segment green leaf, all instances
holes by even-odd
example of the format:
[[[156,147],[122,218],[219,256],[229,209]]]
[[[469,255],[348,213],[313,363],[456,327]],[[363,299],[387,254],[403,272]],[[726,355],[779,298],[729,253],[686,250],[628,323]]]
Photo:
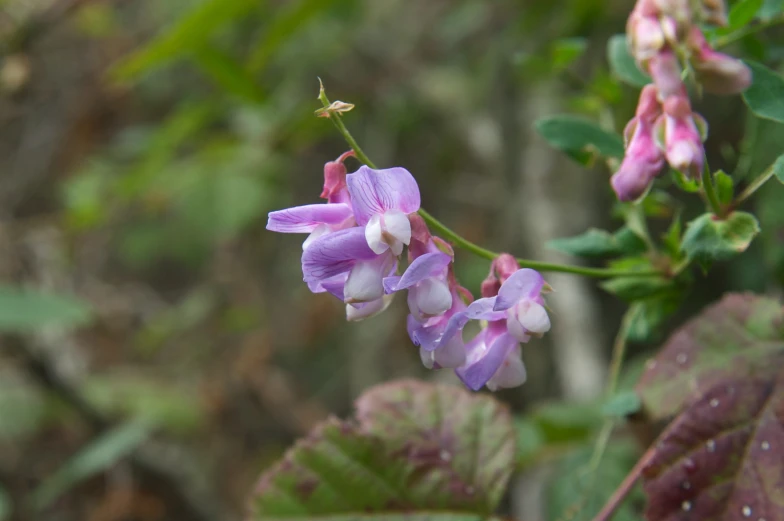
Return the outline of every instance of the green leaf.
[[[784,0],[764,0],[763,5],[758,14],[761,19],[766,20],[770,18],[779,14],[784,11]]]
[[[622,418],[635,413],[641,409],[642,405],[640,397],[633,391],[627,391],[615,395],[606,402],[602,407],[602,413],[606,416]]]
[[[640,88],[651,82],[650,77],[639,69],[634,59],[631,55],[628,48],[626,36],[623,34],[613,35],[608,41],[607,48],[607,56],[611,71],[619,79],[632,86]]]
[[[591,228],[584,233],[573,237],[556,239],[548,241],[546,245],[553,249],[576,256],[590,258],[601,258],[622,255],[626,253],[640,253],[646,250],[645,243],[630,230],[625,227],[612,235],[607,231]]]
[[[109,468],[119,460],[128,455],[137,447],[146,440],[150,433],[150,429],[147,424],[140,422],[131,422],[120,426],[102,435],[80,451],[40,485],[33,493],[33,502],[36,508],[41,509],[45,508],[77,483]]]
[[[780,123],[784,122],[784,79],[781,75],[761,64],[750,61],[745,61],[751,69],[753,74],[753,83],[743,94],[743,98],[749,109],[759,117],[772,120]]]
[[[651,298],[636,301],[631,304],[630,309],[632,315],[628,337],[628,341],[641,342],[653,340],[662,334],[661,327],[666,319],[673,315],[680,307],[685,295],[681,292],[671,292]]]
[[[358,399],[356,406],[356,422],[343,422],[333,418],[323,423],[286,453],[282,461],[262,475],[252,499],[253,519],[358,519],[376,512],[397,512],[406,513],[419,511],[488,514],[495,509],[503,494],[515,463],[515,432],[507,409],[487,395],[473,394],[462,388],[411,381],[404,381],[374,387]]]
[[[707,390],[739,376],[749,379],[762,377],[769,372],[778,370],[784,351],[784,310],[778,300],[746,294],[731,294],[709,307],[678,330],[670,337],[654,359],[648,362],[636,389],[642,400],[645,412],[653,420],[668,418],[676,414]]]
[[[552,45],[550,51],[551,64],[554,69],[563,69],[569,66],[576,61],[579,57],[583,55],[587,47],[587,40],[583,38],[574,37],[576,38],[563,38],[555,41]]]
[[[721,169],[714,174],[714,178],[719,199],[722,204],[729,204],[732,202],[734,195],[734,182],[732,178]]]
[[[593,447],[582,448],[571,453],[557,465],[554,477],[547,487],[546,492],[547,520],[591,521],[601,509],[604,504],[623,480],[634,465],[637,455],[634,445],[626,442],[614,442],[608,446],[596,469],[588,468],[593,455]],[[630,499],[637,499],[632,497],[622,503],[613,517],[613,521],[638,521],[642,519],[632,506]]]
[[[682,190],[689,193],[694,193],[699,192],[700,188],[699,182],[695,179],[691,179],[686,177],[683,173],[679,171],[674,169],[670,169],[672,179],[676,186]]]
[[[745,27],[748,23],[752,21],[763,6],[763,0],[738,0],[732,7],[729,13],[728,20],[728,27],[733,30]]]
[[[47,326],[75,327],[88,323],[91,319],[91,311],[87,304],[72,297],[41,292],[27,289],[4,286],[0,286],[0,331],[7,332],[31,332]]]
[[[528,418],[516,418],[514,424],[516,433],[517,447],[517,457],[518,465],[523,466],[535,461],[536,457],[546,443],[546,437],[536,422]]]
[[[572,403],[554,402],[538,406],[528,417],[538,425],[548,443],[557,443],[583,441],[591,437],[603,422],[599,403]]]
[[[622,158],[624,154],[624,147],[622,138],[618,134],[607,132],[591,121],[578,117],[566,115],[561,115],[541,119],[536,122],[535,126],[540,135],[545,139],[555,148],[562,151],[578,162],[585,164],[597,154],[601,156],[609,157]]]
[[[251,11],[260,9],[263,3],[259,0],[208,0],[199,4],[184,16],[172,27],[168,29],[141,49],[136,51],[113,67],[110,72],[111,77],[118,81],[131,81],[171,60],[190,53],[202,47],[217,29],[228,23],[246,17]]]
[[[603,289],[627,301],[633,301],[662,294],[663,293],[672,292],[675,288],[673,281],[662,277],[652,276],[644,276],[640,277],[620,277],[607,280],[600,284]]]
[[[249,103],[259,103],[264,100],[264,95],[255,78],[230,56],[208,45],[204,45],[191,55],[196,64],[226,91]]]
[[[724,219],[720,220],[710,213],[706,213],[689,223],[683,238],[682,248],[689,258],[703,264],[727,260],[745,251],[753,239],[761,230],[755,217],[749,213],[736,211]]]

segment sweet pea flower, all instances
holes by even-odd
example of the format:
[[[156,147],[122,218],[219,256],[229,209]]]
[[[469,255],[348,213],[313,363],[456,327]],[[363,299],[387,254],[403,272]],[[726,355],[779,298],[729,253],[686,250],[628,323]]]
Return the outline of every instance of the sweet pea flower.
[[[304,251],[302,257],[302,266],[304,281],[312,288],[323,288],[348,304],[368,303],[380,299],[384,296],[383,279],[396,270],[396,258],[389,250],[380,255],[371,250],[365,238],[365,229],[361,227],[352,227],[327,234],[313,241]]]
[[[699,28],[693,27],[689,36],[689,44],[692,49],[691,62],[699,81],[708,93],[723,95],[728,95],[740,93],[749,87],[752,81],[751,70],[740,60],[712,49]]]
[[[665,154],[668,164],[691,178],[699,178],[704,164],[704,154],[703,142],[706,125],[702,117],[692,112],[689,101],[684,89],[683,94],[669,97],[664,104],[664,114],[659,120],[655,134],[663,135]]]
[[[620,201],[633,201],[644,195],[655,177],[661,172],[664,165],[664,155],[657,145],[654,138],[654,123],[662,112],[657,96],[657,90],[654,85],[650,84],[643,88],[639,99],[635,117],[628,123],[624,133],[626,141],[626,150],[623,161],[618,170],[611,178],[611,184]]]
[[[314,240],[331,232],[350,227],[356,225],[346,184],[346,168],[342,161],[355,153],[351,151],[342,155],[335,161],[326,163],[324,167],[324,188],[320,197],[327,199],[327,203],[304,205],[277,211],[270,212],[266,229],[282,233],[306,233],[310,234],[303,244],[303,250],[307,248]]]
[[[404,246],[409,244],[411,237],[411,227],[408,216],[418,211],[420,206],[420,195],[417,183],[411,174],[405,169],[399,167],[377,170],[362,165],[358,171],[347,176],[347,184],[357,224],[364,227],[367,244],[374,253],[381,254],[389,250],[396,256],[401,254]]]
[[[525,382],[526,374],[522,361],[520,343],[528,342],[533,336],[540,337],[550,329],[550,323],[541,294],[545,286],[542,276],[533,269],[518,269],[503,281],[497,296],[481,298],[468,305],[464,311],[454,313],[449,319],[440,340],[443,345],[458,337],[462,340],[462,330],[469,320],[485,320],[489,324],[465,345],[466,360],[455,372],[465,385],[473,390],[478,390],[486,385],[491,390],[518,386]]]

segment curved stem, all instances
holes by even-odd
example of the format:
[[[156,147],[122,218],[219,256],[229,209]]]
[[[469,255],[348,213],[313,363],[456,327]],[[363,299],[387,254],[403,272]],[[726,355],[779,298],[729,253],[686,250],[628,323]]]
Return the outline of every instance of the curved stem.
[[[747,186],[735,199],[732,204],[733,208],[738,206],[752,195],[776,174],[779,161],[778,159],[770,166],[758,177]]]
[[[583,266],[564,265],[518,258],[518,262],[521,267],[535,269],[543,271],[567,273],[596,278],[606,278],[622,276],[650,276],[661,275],[657,270],[641,271],[615,270],[611,269],[582,267]],[[418,213],[433,231],[437,232],[446,240],[451,242],[457,246],[478,256],[493,261],[499,254],[471,242],[449,228],[423,209],[419,209]],[[322,103],[324,110],[318,112],[329,118],[354,152],[359,161],[372,168],[377,168],[364,152],[353,137],[341,119],[339,113],[330,110],[331,103],[326,94],[322,84],[318,98]]]
[[[720,218],[724,216],[724,210],[719,200],[713,180],[713,176],[706,161],[702,174],[703,188],[711,210],[714,214]]]

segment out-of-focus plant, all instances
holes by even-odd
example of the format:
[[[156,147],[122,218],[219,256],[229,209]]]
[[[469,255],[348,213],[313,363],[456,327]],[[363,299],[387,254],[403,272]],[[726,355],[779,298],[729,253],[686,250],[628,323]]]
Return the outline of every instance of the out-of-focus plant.
[[[692,109],[692,98],[703,94],[742,95],[752,114],[778,122],[783,77],[758,63],[747,63],[714,50],[784,19],[781,10],[756,1],[738,1],[728,13],[720,1],[639,0],[628,20],[626,38],[614,37],[608,43],[609,62],[620,79],[642,89],[636,112],[621,136],[585,119],[559,115],[535,123],[543,138],[582,164],[604,159],[614,172],[611,181],[626,225],[615,233],[592,229],[582,236],[554,241],[552,246],[575,255],[597,258],[614,257],[605,268],[556,265],[494,253],[459,236],[421,207],[418,186],[411,173],[401,167],[378,169],[346,128],[342,118],[355,105],[328,99],[322,86],[318,116],[331,119],[351,150],[324,167],[324,204],[303,205],[270,213],[268,230],[309,234],[303,245],[302,268],[310,291],[330,293],[345,303],[348,320],[365,319],[385,310],[395,292],[408,291],[408,333],[428,368],[452,368],[469,389],[513,387],[526,381],[519,346],[551,329],[542,294],[550,289],[537,270],[563,272],[604,279],[602,288],[630,303],[617,338],[607,390],[606,419],[585,471],[589,481],[598,479],[602,460],[616,420],[633,414],[648,421],[675,418],[626,476],[604,506],[582,497],[565,509],[569,518],[610,519],[641,476],[644,481],[646,519],[782,519],[781,483],[784,434],[776,415],[783,396],[776,387],[784,370],[779,352],[782,345],[781,304],[753,296],[729,296],[685,327],[647,365],[634,392],[618,393],[618,383],[627,340],[647,337],[677,308],[694,281],[694,267],[705,271],[746,251],[761,229],[756,216],[739,208],[773,177],[782,179],[780,159],[736,192],[734,177],[708,166],[703,143],[708,137],[708,123]],[[481,516],[493,512],[494,502],[476,505],[464,503],[462,494],[481,485],[476,479],[464,488],[435,478],[445,465],[457,477],[460,465],[446,448],[453,437],[437,428],[441,457],[419,459],[420,451],[408,443],[401,464],[418,468],[385,473],[361,456],[345,452],[316,456],[325,435],[331,447],[358,446],[348,428],[333,425],[318,431],[264,477],[256,494],[257,519],[319,517],[338,511],[361,517],[364,513],[420,510],[459,511]],[[455,280],[453,246],[492,261],[478,301]],[[702,196],[708,211],[682,224],[681,202],[657,189],[656,180],[667,172],[680,192]],[[337,476],[319,461],[358,461],[374,480],[353,489],[379,501],[355,502],[361,497],[336,484],[352,482],[354,478]],[[382,400],[365,413],[384,419],[381,447],[396,448],[395,429],[407,422]],[[673,217],[663,237],[653,237],[647,221],[652,207]],[[392,492],[416,490],[406,483],[412,472],[434,487],[422,498]],[[464,342],[462,329],[471,319],[483,322],[475,338]],[[476,461],[476,471],[488,468],[496,454],[488,446],[489,455]],[[364,165],[351,174],[344,163],[351,155]],[[421,400],[426,390],[407,390],[406,400]],[[445,504],[430,502],[446,489],[453,492]],[[526,423],[527,436],[539,434],[535,424]],[[635,512],[627,507],[618,515],[633,518]],[[391,401],[401,391],[385,389]],[[359,414],[359,430],[368,431]]]

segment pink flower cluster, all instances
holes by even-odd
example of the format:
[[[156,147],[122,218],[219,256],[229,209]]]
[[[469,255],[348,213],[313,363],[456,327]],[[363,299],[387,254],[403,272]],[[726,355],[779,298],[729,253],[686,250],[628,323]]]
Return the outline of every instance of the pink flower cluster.
[[[661,173],[666,162],[673,168],[692,178],[698,178],[704,165],[703,142],[707,136],[707,125],[703,118],[692,110],[683,76],[686,70],[694,71],[695,79],[707,92],[724,95],[740,93],[751,84],[751,71],[739,60],[718,52],[711,48],[698,24],[702,21],[721,25],[726,22],[726,9],[721,0],[638,0],[627,22],[627,38],[631,52],[639,67],[651,76],[653,82],[642,89],[635,116],[625,128],[626,154],[620,167],[610,181],[620,201],[635,200],[645,195],[654,178]]]
[[[551,327],[542,296],[547,287],[541,275],[532,269],[521,269],[513,256],[504,253],[493,262],[490,275],[481,288],[483,298],[474,301],[470,292],[458,284],[453,270],[454,252],[449,244],[432,234],[419,214],[420,194],[415,178],[406,170],[398,167],[378,170],[363,166],[356,172],[348,174],[343,160],[354,154],[350,152],[325,165],[322,196],[327,203],[299,206],[269,213],[267,229],[279,232],[309,234],[303,244],[302,267],[304,281],[313,293],[329,292],[346,304],[347,320],[361,320],[386,310],[396,292],[406,291],[409,311],[407,329],[412,342],[419,347],[423,364],[429,368],[452,368],[469,389],[478,390],[486,385],[490,390],[518,386],[526,380],[520,344],[546,333]],[[463,340],[463,329],[471,319],[488,323],[472,340]],[[407,267],[400,275],[398,268],[405,247],[407,251]]]

